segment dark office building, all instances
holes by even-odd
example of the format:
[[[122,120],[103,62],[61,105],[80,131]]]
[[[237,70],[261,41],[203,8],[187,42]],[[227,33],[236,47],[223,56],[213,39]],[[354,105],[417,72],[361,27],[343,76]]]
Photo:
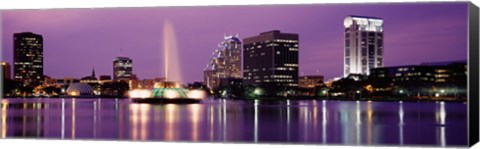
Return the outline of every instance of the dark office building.
[[[2,66],[3,76],[4,79],[11,79],[11,65],[7,62],[2,62]]]
[[[394,83],[402,82],[403,83],[415,83],[413,84],[422,83],[434,83],[435,81],[435,73],[434,68],[429,66],[415,65],[407,65],[409,66],[404,66],[386,67],[370,69],[370,77],[373,78],[377,79],[377,81],[386,81]]]
[[[401,66],[377,68],[371,69],[369,77],[373,86],[379,90],[392,91],[396,94],[401,93],[415,95],[419,96],[426,95],[433,97],[445,96],[456,97],[466,97],[467,77],[467,65],[466,61],[453,61],[451,62],[446,62],[424,63],[417,65]]]
[[[18,81],[22,82],[23,85],[38,85],[42,84],[44,79],[43,68],[43,36],[29,32],[24,32],[22,33],[15,33],[14,36],[14,79]]]
[[[287,90],[296,90],[298,86],[298,65],[299,59],[298,55],[299,45],[299,38],[298,34],[286,33],[282,33],[277,30],[272,30],[274,31],[264,32],[257,36],[246,38],[243,41],[243,46],[244,50],[243,54],[244,64],[244,80],[245,85],[261,86],[270,91],[269,95],[274,96],[286,96],[290,94]]]
[[[126,57],[118,57],[113,60],[113,76],[114,80],[130,80],[132,76],[132,61],[130,58]]]
[[[429,66],[434,68],[435,82],[437,84],[442,84],[446,86],[467,86],[467,62],[465,61],[448,61],[446,62],[422,63],[421,65],[424,66]]]

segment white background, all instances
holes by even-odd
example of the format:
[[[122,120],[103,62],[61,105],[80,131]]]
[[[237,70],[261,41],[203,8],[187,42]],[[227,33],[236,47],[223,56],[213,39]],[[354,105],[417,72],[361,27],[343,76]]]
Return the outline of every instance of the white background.
[[[282,4],[315,3],[357,3],[392,2],[423,2],[432,0],[337,0],[333,1],[321,0],[174,0],[124,0],[0,0],[0,9],[27,9],[50,8],[91,8],[114,7],[131,7],[154,6],[165,6],[220,5],[241,5],[264,4]],[[180,149],[186,148],[195,149],[205,148],[212,149],[253,149],[276,148],[284,149],[293,148],[297,149],[326,148],[340,149],[347,148],[401,148],[399,147],[387,147],[383,146],[379,147],[369,146],[371,147],[359,146],[337,146],[315,145],[294,145],[272,144],[234,144],[212,143],[176,143],[154,142],[141,142],[119,141],[104,141],[78,140],[74,141],[68,140],[25,139],[0,139],[0,148],[4,149],[7,148],[63,148],[109,148],[116,149],[120,148],[139,149],[147,148]],[[471,0],[478,6],[480,5],[480,0]],[[473,148],[480,148],[480,144],[477,143]],[[437,2],[444,1],[452,1],[450,0],[433,0]],[[417,147],[403,147],[412,149]]]

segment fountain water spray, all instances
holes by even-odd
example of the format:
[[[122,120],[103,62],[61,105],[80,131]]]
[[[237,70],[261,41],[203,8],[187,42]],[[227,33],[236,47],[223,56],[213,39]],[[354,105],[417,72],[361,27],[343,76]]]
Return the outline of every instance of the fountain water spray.
[[[182,79],[180,71],[180,64],[178,55],[178,51],[174,29],[172,24],[169,20],[165,20],[163,30],[163,40],[164,60],[165,80],[167,81],[171,81],[175,82],[182,83]]]

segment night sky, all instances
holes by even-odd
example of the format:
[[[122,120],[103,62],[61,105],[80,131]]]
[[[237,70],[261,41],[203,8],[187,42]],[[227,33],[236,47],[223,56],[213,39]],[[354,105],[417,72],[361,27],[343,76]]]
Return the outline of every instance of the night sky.
[[[239,34],[240,38],[255,36],[262,32],[273,30],[299,34],[300,42],[300,75],[322,74],[328,79],[343,75],[343,39],[344,32],[343,19],[348,15],[355,15],[379,17],[384,19],[384,66],[392,66],[467,59],[467,2],[448,3],[358,4],[340,4],[239,6],[179,7],[126,8],[69,9],[39,10],[10,10],[2,11],[2,61],[13,62],[13,33],[30,31],[44,36],[44,74],[55,78],[72,77],[78,78],[89,75],[94,66],[97,75],[112,75],[112,60],[117,56],[126,56],[133,59],[133,71],[141,79],[157,77],[163,77],[162,35],[164,22],[167,18],[173,25],[180,57],[181,70],[185,82],[203,81],[203,71],[213,52],[225,34]]]

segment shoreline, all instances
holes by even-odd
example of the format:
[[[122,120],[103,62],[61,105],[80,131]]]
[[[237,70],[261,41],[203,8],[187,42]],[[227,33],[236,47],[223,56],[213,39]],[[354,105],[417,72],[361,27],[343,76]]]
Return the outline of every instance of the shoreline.
[[[421,99],[410,99],[388,98],[384,98],[380,99],[376,98],[363,98],[359,99],[337,98],[313,98],[301,97],[298,97],[294,98],[269,98],[247,99],[234,99],[236,98],[227,99],[225,100],[247,101],[252,101],[256,100],[263,101],[285,101],[289,100],[298,101],[325,101],[323,100],[330,101],[362,101],[389,102],[400,102],[398,101],[407,102],[459,102],[457,103],[464,102],[468,102],[468,100],[464,100],[440,99],[433,99],[429,98]],[[63,97],[3,97],[3,99],[7,98],[14,99],[32,99],[36,98],[43,99],[55,99],[72,98],[83,99],[103,99],[107,100],[122,99],[130,99],[132,98],[125,97],[97,96],[75,97],[70,96],[67,96]],[[207,99],[216,100],[222,100],[222,98],[209,98]]]

